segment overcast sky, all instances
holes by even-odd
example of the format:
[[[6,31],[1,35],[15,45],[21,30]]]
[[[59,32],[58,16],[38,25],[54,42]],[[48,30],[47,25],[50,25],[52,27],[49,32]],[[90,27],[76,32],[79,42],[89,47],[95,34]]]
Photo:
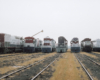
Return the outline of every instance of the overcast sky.
[[[35,36],[35,38],[39,38],[43,40],[44,37],[48,36],[54,39],[58,42],[58,38],[59,36],[63,36],[70,42],[73,37],[78,37],[80,41],[87,37],[92,39],[92,40],[100,38],[100,0],[0,0],[0,31],[1,33],[5,33],[13,35],[26,37],[27,36],[31,36],[35,34],[43,29],[45,31]]]

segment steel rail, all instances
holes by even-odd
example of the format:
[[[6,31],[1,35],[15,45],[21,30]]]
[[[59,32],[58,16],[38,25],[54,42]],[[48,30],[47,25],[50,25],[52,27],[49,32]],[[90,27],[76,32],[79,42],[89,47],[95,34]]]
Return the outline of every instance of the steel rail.
[[[44,71],[53,63],[58,59],[61,55],[53,61],[43,69],[36,75],[30,80],[34,80]]]
[[[77,59],[79,63],[80,63],[82,67],[85,71],[89,77],[91,79],[89,80],[94,80],[90,74],[83,65],[80,61],[75,54],[74,55]]]
[[[90,59],[91,58],[86,58],[89,60],[94,63],[100,67],[100,64],[95,61]]]
[[[33,66],[33,65],[42,61],[46,59],[41,59],[43,60],[40,60],[32,64],[30,64],[27,66],[25,66],[13,72],[9,73],[8,74],[1,77],[0,76],[0,80],[9,76],[21,71],[29,67]],[[49,57],[51,57],[50,55]]]
[[[89,58],[85,55],[87,59],[94,63],[100,67],[100,64],[93,60]]]

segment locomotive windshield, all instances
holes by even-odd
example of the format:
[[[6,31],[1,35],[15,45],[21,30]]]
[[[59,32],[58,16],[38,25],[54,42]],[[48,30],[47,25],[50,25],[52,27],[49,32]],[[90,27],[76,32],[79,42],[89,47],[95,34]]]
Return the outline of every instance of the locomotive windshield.
[[[72,42],[73,41],[78,41],[78,38],[73,38]]]
[[[87,45],[91,45],[91,41],[85,41],[86,46]]]
[[[61,37],[58,39],[58,43],[64,43],[64,39],[65,38]]]
[[[58,40],[58,46],[62,46],[60,47],[64,46],[65,38],[63,37],[59,37]]]

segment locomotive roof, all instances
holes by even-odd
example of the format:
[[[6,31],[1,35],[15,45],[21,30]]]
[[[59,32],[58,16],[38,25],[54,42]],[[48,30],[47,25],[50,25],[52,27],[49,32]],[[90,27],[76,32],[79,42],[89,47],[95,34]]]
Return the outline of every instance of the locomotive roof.
[[[79,41],[77,37],[76,37],[72,39],[71,42],[74,41]]]
[[[91,39],[89,38],[86,38],[80,42],[87,41],[91,41]]]
[[[7,35],[12,36],[10,34],[2,33],[0,33],[0,35],[5,36],[3,35]]]
[[[44,38],[44,40],[53,40],[50,38]]]
[[[60,39],[58,38],[62,38],[66,41],[67,41],[65,37],[61,36],[59,37],[57,38]]]
[[[10,37],[18,39],[23,40],[23,37],[16,36],[8,34],[2,33],[0,33],[0,36],[9,35]]]
[[[25,37],[25,39],[34,39],[34,37]]]
[[[91,41],[94,42],[100,41],[100,39],[96,39],[96,40]]]
[[[55,39],[53,39],[48,36],[43,39],[45,40],[51,40],[49,41],[53,40]]]
[[[0,33],[2,35],[6,34],[4,33]]]

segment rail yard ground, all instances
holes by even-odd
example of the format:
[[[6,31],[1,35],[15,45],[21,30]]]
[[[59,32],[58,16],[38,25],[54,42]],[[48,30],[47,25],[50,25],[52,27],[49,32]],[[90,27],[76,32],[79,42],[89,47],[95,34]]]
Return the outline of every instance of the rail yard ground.
[[[29,54],[31,53],[27,54],[29,53],[25,54],[23,54],[21,53],[20,55],[10,56],[0,58],[0,75],[5,74],[12,71],[13,70],[15,70],[23,66],[24,66],[34,63],[36,61],[41,60],[39,59],[44,59],[44,58],[49,56],[52,55],[56,54],[57,53],[45,54],[47,53],[43,53],[39,52],[41,53],[35,53]]]
[[[31,66],[26,68],[21,71],[18,71],[18,73],[15,73],[4,78],[0,79],[1,80],[34,80],[32,79],[36,80],[90,80],[89,76],[87,74],[81,65],[78,60],[79,59],[80,61],[86,69],[93,79],[94,80],[100,80],[100,66],[96,64],[97,62],[99,65],[100,63],[100,52],[85,52],[75,53],[71,53],[69,49],[66,53],[55,53],[57,52],[49,53],[40,53],[42,52],[34,53],[21,53],[5,54],[0,54],[0,78],[5,75],[9,75],[8,74],[22,68],[23,67],[34,63],[37,62],[36,64],[32,65]],[[43,70],[44,68],[46,69],[44,71],[39,74],[41,75],[36,76],[39,72]],[[93,61],[95,61],[96,63],[94,63]],[[52,63],[52,64],[49,63],[53,62]],[[44,67],[48,67],[46,68]],[[41,62],[38,62],[39,61]],[[34,78],[35,76],[35,79]]]

